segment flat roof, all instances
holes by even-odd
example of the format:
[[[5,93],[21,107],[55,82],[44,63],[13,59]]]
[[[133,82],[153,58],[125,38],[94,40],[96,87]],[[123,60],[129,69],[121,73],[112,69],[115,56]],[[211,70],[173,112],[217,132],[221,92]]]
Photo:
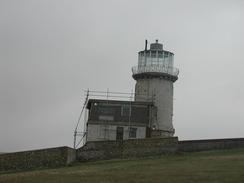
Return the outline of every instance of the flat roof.
[[[101,103],[116,104],[130,104],[134,105],[132,104],[137,105],[153,105],[153,102],[139,101],[132,101],[116,100],[110,100],[94,99],[89,99],[86,107],[88,109],[90,109],[91,105],[91,103]]]

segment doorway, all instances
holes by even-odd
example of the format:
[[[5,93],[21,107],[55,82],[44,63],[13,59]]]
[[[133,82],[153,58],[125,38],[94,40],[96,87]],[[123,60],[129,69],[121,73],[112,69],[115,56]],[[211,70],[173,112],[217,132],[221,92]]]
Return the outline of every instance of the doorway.
[[[123,138],[124,128],[122,127],[117,127],[116,140],[123,140]]]

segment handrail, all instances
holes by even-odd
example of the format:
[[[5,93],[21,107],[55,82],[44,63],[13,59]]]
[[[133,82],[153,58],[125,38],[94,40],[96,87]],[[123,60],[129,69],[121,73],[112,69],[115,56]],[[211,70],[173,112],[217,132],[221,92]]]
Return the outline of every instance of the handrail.
[[[89,91],[89,100],[90,98],[90,97],[94,97],[94,99],[109,100],[111,99],[116,100],[124,100],[128,101],[129,100],[134,101],[135,99],[135,94],[134,92],[128,93],[130,92],[112,92],[108,90],[107,91],[103,91],[86,90],[83,92],[87,92]],[[140,96],[141,98],[145,98],[145,99],[153,101],[153,97],[155,97],[150,95],[136,94],[136,96]]]
[[[168,67],[161,65],[163,66],[157,65],[150,65],[146,66],[136,66],[132,67],[132,71],[133,75],[137,74],[146,73],[163,73],[168,74],[174,76],[178,76],[179,72],[179,69],[172,67]]]

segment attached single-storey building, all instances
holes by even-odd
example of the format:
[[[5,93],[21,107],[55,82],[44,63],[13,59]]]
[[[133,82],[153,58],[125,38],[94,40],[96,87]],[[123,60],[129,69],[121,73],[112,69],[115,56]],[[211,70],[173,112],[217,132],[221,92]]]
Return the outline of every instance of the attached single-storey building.
[[[87,104],[86,108],[88,109],[87,132],[87,141],[117,140],[136,139],[145,138],[150,136],[151,116],[152,110],[154,106],[152,102],[127,101],[109,100],[90,99]]]

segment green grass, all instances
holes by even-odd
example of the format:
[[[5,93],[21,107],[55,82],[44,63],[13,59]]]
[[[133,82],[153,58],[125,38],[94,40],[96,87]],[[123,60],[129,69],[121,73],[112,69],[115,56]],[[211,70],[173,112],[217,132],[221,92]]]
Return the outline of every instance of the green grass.
[[[113,160],[83,163],[70,167],[55,169],[39,170],[14,173],[0,174],[0,183],[76,183],[80,182],[85,183],[120,183],[124,182],[135,183],[183,183],[210,183],[244,183],[244,149],[236,149],[234,150],[228,150],[210,151],[170,156],[153,157],[140,159],[122,160]]]

